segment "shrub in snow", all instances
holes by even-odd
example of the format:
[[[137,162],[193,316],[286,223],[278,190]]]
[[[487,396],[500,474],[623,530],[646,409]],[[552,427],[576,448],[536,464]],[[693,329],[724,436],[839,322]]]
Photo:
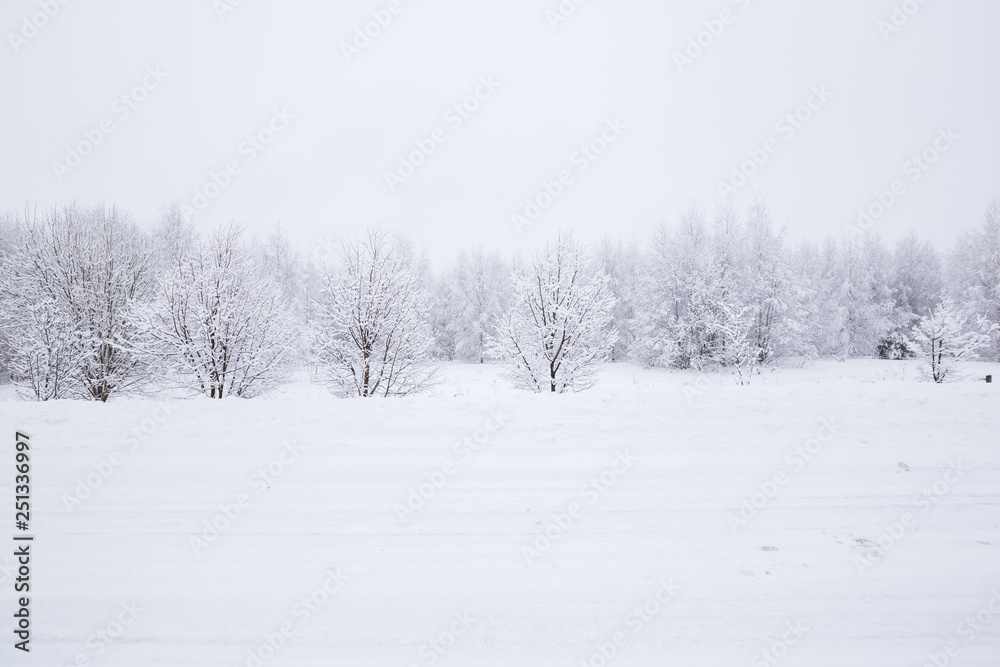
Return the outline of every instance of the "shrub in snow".
[[[962,361],[973,357],[990,341],[991,335],[999,328],[994,324],[990,324],[981,316],[977,318],[975,323],[971,323],[972,318],[966,309],[959,308],[949,297],[945,297],[939,305],[920,321],[915,328],[915,339],[922,349],[928,364],[929,377],[940,384],[957,374]]]
[[[143,362],[131,347],[137,332],[128,314],[133,304],[147,296],[152,286],[153,251],[149,239],[116,209],[69,207],[46,214],[40,221],[26,221],[5,262],[2,290],[4,316],[0,323],[10,347],[11,378],[35,399],[78,398],[107,401],[114,393],[138,390],[146,374]]]
[[[497,322],[497,330],[490,343],[491,354],[506,362],[509,376],[518,387],[537,392],[561,392],[583,390],[595,385],[598,365],[608,359],[618,335],[610,327],[615,301],[610,291],[608,274],[593,269],[583,246],[569,237],[561,235],[536,253],[529,272],[515,272],[515,305]]]
[[[280,290],[262,268],[258,250],[242,244],[240,227],[231,225],[215,232],[209,239],[198,244],[190,251],[177,256],[171,268],[162,278],[153,302],[135,309],[135,321],[144,331],[139,348],[154,361],[163,377],[212,398],[256,396],[287,379],[296,348],[297,331]]]
[[[722,364],[732,368],[740,385],[749,385],[756,369],[765,357],[765,353],[760,341],[754,334],[754,319],[748,307],[737,309],[727,304],[719,304],[720,315],[716,324],[716,331],[722,337],[717,355]]]
[[[428,303],[415,271],[410,267],[397,243],[380,231],[369,231],[366,238],[349,242],[344,246],[338,265],[325,275],[311,328],[311,341],[319,379],[340,395],[365,397],[406,395],[424,390],[433,383],[437,371],[430,356],[433,340],[428,322]]]
[[[906,335],[900,332],[895,332],[885,337],[877,344],[876,349],[877,356],[881,359],[892,360],[902,360],[914,358],[917,355],[913,349],[913,345]]]

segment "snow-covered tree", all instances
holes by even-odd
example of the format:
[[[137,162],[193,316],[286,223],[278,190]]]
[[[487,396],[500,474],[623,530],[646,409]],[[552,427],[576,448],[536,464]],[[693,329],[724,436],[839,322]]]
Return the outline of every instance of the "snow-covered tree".
[[[914,334],[917,342],[922,348],[928,364],[928,376],[938,383],[942,383],[955,376],[959,371],[962,362],[976,356],[979,350],[989,343],[991,335],[998,329],[998,325],[989,323],[982,315],[974,317],[966,309],[956,304],[949,296],[945,297],[940,304],[919,321],[915,328]]]
[[[596,247],[596,259],[598,268],[609,276],[609,288],[615,300],[610,327],[617,333],[617,340],[612,350],[611,361],[623,361],[628,359],[635,334],[632,328],[635,320],[638,291],[640,251],[638,241],[634,239],[624,243],[605,236]]]
[[[182,203],[177,200],[160,208],[160,214],[152,230],[152,237],[156,252],[158,263],[158,270],[162,272],[173,266],[180,257],[191,252],[197,243],[197,236],[193,224],[186,219],[182,211]]]
[[[297,330],[280,289],[264,269],[259,249],[242,243],[242,229],[234,224],[216,230],[207,240],[197,243],[192,252],[176,257],[174,264],[162,278],[151,303],[137,308],[134,320],[144,333],[138,349],[153,359],[161,376],[211,398],[234,396],[248,398],[264,393],[287,378],[296,348]]]
[[[79,343],[76,324],[56,296],[19,277],[7,275],[3,279],[4,339],[9,348],[8,366],[10,379],[20,388],[21,397],[42,401],[80,396],[78,379],[76,373],[82,362],[83,347]]]
[[[434,358],[447,361],[454,361],[458,357],[456,336],[461,327],[455,325],[460,313],[460,298],[449,271],[438,276],[434,281],[428,297],[429,308],[428,319],[433,342],[431,350],[431,354]]]
[[[756,318],[749,307],[738,307],[723,302],[718,304],[720,315],[716,324],[717,331],[722,341],[718,355],[718,359],[721,364],[732,369],[739,385],[749,385],[756,370],[763,360],[765,353],[755,332],[757,323]]]
[[[529,271],[519,271],[514,274],[514,306],[497,322],[497,331],[490,341],[491,354],[505,362],[510,377],[517,387],[537,392],[561,392],[585,390],[595,384],[598,365],[609,358],[618,334],[608,327],[612,317],[615,300],[610,291],[608,275],[594,268],[584,247],[569,236],[560,234],[556,240],[537,251]]]
[[[716,210],[711,226],[697,207],[687,209],[676,227],[659,226],[642,264],[633,330],[636,337],[630,357],[646,365],[701,369],[713,364],[731,365],[735,357],[726,349],[737,321],[746,324],[761,363],[769,363],[784,355],[812,356],[816,351],[809,342],[808,317],[809,285],[793,274],[794,265],[779,234],[772,229],[769,211],[762,202],[753,202],[742,219],[730,204]]]
[[[305,325],[308,313],[309,289],[308,267],[299,251],[291,243],[283,226],[278,222],[260,245],[261,267],[265,275],[272,279],[281,292],[298,325]]]
[[[748,210],[741,238],[743,268],[739,278],[741,285],[737,291],[739,303],[747,308],[753,320],[754,347],[759,351],[759,363],[766,364],[785,356],[812,357],[817,352],[809,340],[808,312],[807,304],[811,297],[811,286],[796,278],[793,272],[793,265],[783,240],[783,232],[773,230],[769,208],[762,202],[754,201]]]
[[[842,339],[840,296],[842,281],[840,277],[840,251],[835,239],[827,238],[818,244],[803,242],[795,256],[794,269],[796,278],[805,291],[803,325],[810,345],[819,356],[831,356],[844,357]]]
[[[631,350],[631,358],[643,365],[701,369],[714,361],[718,343],[716,323],[718,302],[726,300],[719,294],[721,268],[716,262],[718,255],[703,213],[693,206],[685,211],[676,229],[662,223],[655,231],[650,248],[643,261],[643,275],[639,282],[638,312],[633,328],[636,339]]]
[[[0,245],[0,342],[3,346],[3,361],[5,368],[5,376],[18,385],[20,396],[42,401],[70,397],[71,375],[78,365],[76,357],[82,349],[76,344],[75,325],[57,298],[57,290],[48,288],[23,270],[30,264],[30,254],[26,252],[27,225],[21,223],[12,215],[6,215],[0,222],[3,237]]]
[[[942,264],[940,256],[928,241],[921,241],[916,234],[912,233],[900,240],[895,247],[892,260],[892,271],[890,277],[898,320],[903,321],[926,314],[935,305],[940,302],[943,286]]]
[[[927,241],[921,242],[915,234],[910,234],[897,243],[891,259],[891,267],[888,277],[889,285],[894,301],[891,319],[892,329],[877,343],[876,352],[881,359],[905,359],[916,355],[916,346],[912,341],[914,324],[939,301],[943,287],[941,262],[937,253]]]
[[[26,221],[5,272],[4,285],[6,316],[3,323],[12,347],[13,381],[28,388],[36,399],[75,397],[106,401],[116,393],[138,390],[146,377],[143,361],[131,347],[137,331],[128,316],[132,305],[147,297],[153,281],[153,250],[148,238],[119,209],[99,207],[87,209],[71,206],[45,214],[41,219]]]
[[[840,353],[847,357],[865,357],[874,355],[878,344],[893,329],[892,314],[893,301],[889,281],[890,262],[888,253],[880,239],[876,235],[868,234],[861,238],[854,236],[845,236],[840,249],[838,304],[840,325]]]
[[[487,339],[494,334],[497,318],[508,310],[511,301],[510,286],[511,269],[498,252],[488,253],[481,247],[473,251],[460,253],[455,266],[444,278],[439,287],[438,297],[446,313],[445,335],[454,343],[454,358],[476,363],[485,363],[487,355]]]
[[[952,292],[993,323],[1000,323],[1000,198],[991,203],[981,227],[961,236],[949,262],[949,278]],[[992,359],[1000,361],[1000,333],[994,332],[991,337]]]
[[[430,354],[433,342],[428,320],[428,301],[417,274],[396,242],[381,231],[369,231],[365,238],[349,241],[344,245],[338,265],[326,274],[316,308],[317,316],[312,325],[312,346],[320,379],[336,393],[363,397],[408,395],[432,386],[437,371]]]
[[[5,270],[11,267],[13,254],[16,248],[17,230],[17,222],[15,216],[8,214],[0,214],[0,383],[10,380],[11,370],[10,365],[12,353],[11,343],[7,334],[9,327],[7,323],[11,318],[11,313],[8,308],[4,295],[3,282],[5,278]]]

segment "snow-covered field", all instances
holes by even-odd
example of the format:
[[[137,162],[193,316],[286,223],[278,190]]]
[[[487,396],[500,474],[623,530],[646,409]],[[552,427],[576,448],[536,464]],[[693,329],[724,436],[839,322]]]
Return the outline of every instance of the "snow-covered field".
[[[648,371],[625,365],[607,367],[596,390],[576,395],[535,395],[512,390],[493,367],[449,366],[435,395],[402,399],[341,400],[303,382],[256,400],[175,400],[158,410],[154,400],[121,400],[110,403],[0,401],[0,423],[12,444],[15,428],[30,434],[33,452],[32,664],[49,666],[242,665],[789,665],[926,665],[996,666],[1000,663],[1000,387],[980,380],[1000,364],[970,364],[968,380],[941,386],[918,381],[915,364],[858,360],[782,368],[739,388],[728,375]],[[10,644],[13,560],[7,548],[0,557],[0,631]],[[12,534],[13,446],[4,447],[0,492]]]

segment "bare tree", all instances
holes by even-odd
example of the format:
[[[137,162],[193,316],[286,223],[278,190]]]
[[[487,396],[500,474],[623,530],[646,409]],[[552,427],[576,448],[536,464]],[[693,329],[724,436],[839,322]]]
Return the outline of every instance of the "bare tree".
[[[320,379],[336,393],[363,397],[407,395],[424,390],[433,383],[436,373],[430,355],[433,341],[428,321],[428,301],[417,275],[396,243],[381,231],[374,230],[362,239],[350,241],[344,245],[338,266],[326,273],[312,328],[313,349]]]
[[[507,363],[510,376],[517,386],[537,392],[563,392],[584,390],[595,385],[598,365],[609,358],[618,335],[610,326],[615,300],[610,291],[608,275],[594,269],[583,246],[570,237],[560,234],[557,240],[536,253],[530,273],[515,272],[515,305],[497,324],[497,332],[491,341],[491,353]]]
[[[136,310],[136,320],[144,332],[141,350],[157,361],[163,377],[211,398],[234,396],[250,398],[266,391],[288,378],[298,332],[279,288],[262,269],[259,251],[241,242],[241,227],[233,224],[217,230],[207,241],[200,242],[191,253],[177,256],[172,267],[162,279],[154,301]]]

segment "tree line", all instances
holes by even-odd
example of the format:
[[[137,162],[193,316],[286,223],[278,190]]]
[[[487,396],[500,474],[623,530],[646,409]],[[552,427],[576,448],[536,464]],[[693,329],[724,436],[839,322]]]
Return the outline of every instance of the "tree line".
[[[1000,202],[990,206],[981,225],[963,234],[947,253],[911,234],[890,247],[874,232],[793,244],[773,225],[767,205],[756,201],[743,212],[728,204],[708,213],[693,205],[642,241],[605,238],[590,248],[562,231],[525,258],[479,249],[464,251],[448,266],[436,269],[408,239],[377,229],[343,242],[338,257],[309,262],[278,227],[264,238],[251,237],[235,222],[200,236],[174,204],[152,225],[138,225],[119,207],[70,205],[32,214],[0,216],[0,369],[24,398],[98,400],[179,386],[210,398],[260,396],[286,381],[295,369],[308,369],[311,378],[343,396],[399,396],[427,390],[437,382],[440,361],[501,362],[514,385],[535,392],[579,391],[593,386],[600,364],[613,360],[676,369],[730,368],[736,382],[748,385],[763,366],[790,359],[877,357],[888,359],[925,358],[930,379],[941,382],[953,377],[962,360],[978,357],[1000,361]]]

